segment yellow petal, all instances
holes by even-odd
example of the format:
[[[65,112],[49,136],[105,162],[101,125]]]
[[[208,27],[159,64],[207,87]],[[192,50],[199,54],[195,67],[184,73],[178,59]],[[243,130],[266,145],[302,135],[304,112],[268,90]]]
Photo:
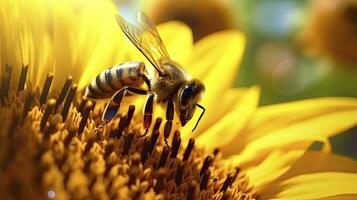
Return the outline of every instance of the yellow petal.
[[[157,28],[167,50],[171,58],[172,59],[182,65],[184,69],[188,63],[188,59],[190,58],[193,46],[193,42],[192,33],[191,29],[186,25],[180,22],[176,21],[170,21],[172,22],[168,22],[158,25],[158,27]]]
[[[335,155],[312,151],[308,151],[299,160],[295,162],[293,166],[283,175],[277,179],[264,186],[259,189],[260,194],[263,199],[269,199],[278,197],[282,197],[281,195],[285,190],[289,191],[283,194],[287,195],[291,191],[294,191],[294,186],[298,190],[302,187],[315,187],[312,185],[309,186],[309,183],[314,183],[314,179],[317,183],[319,179],[314,177],[315,174],[320,174],[322,180],[325,176],[323,174],[331,176],[329,181],[320,181],[318,185],[329,187],[330,183],[334,182],[338,183],[341,179],[344,183],[353,185],[357,183],[349,180],[356,180],[357,168],[357,162],[349,158]],[[332,196],[342,194],[352,194],[350,193],[342,193],[347,191],[338,190],[333,192],[335,193],[327,195]],[[296,177],[305,177],[301,183],[301,185],[292,183],[300,178],[294,179]],[[307,199],[300,197],[295,197],[298,199]],[[336,176],[328,173],[333,173],[337,174]],[[318,198],[327,197],[326,196],[315,197]],[[312,192],[306,191],[307,195]],[[347,176],[344,180],[341,178]],[[318,188],[315,188],[317,193]],[[356,189],[354,194],[356,194],[357,190]],[[328,188],[323,191],[329,190]],[[329,184],[323,184],[328,182]],[[343,185],[338,187],[344,187]],[[356,188],[356,185],[353,186]]]
[[[294,144],[308,142],[317,141],[326,142],[326,138],[337,134],[356,125],[357,123],[357,103],[356,99],[350,98],[322,98],[320,99],[306,100],[302,101],[264,107],[258,110],[256,115],[252,116],[252,120],[244,131],[247,138],[241,138],[244,142],[239,144],[245,143],[244,147],[237,146],[238,151],[241,147],[243,150],[235,159],[236,164],[250,160],[264,152],[268,152],[280,148],[288,147]]]
[[[238,99],[232,104],[230,106],[230,110],[227,114],[223,116],[210,127],[201,135],[197,138],[197,144],[206,148],[207,149],[212,149],[216,147],[221,147],[222,149],[229,148],[229,145],[223,146],[236,137],[238,132],[242,129],[253,114],[255,110],[258,103],[259,95],[259,91],[260,91],[258,87],[251,87],[245,94],[245,95]],[[210,111],[214,114],[215,108]]]
[[[222,94],[222,98],[220,98],[220,102],[221,106],[219,108],[221,109],[214,109],[206,110],[204,117],[200,123],[198,127],[196,132],[198,133],[202,133],[203,132],[207,129],[211,127],[214,123],[221,119],[223,116],[232,111],[232,105],[237,104],[235,103],[241,102],[240,100],[249,93],[251,92],[252,88],[231,88]]]
[[[357,198],[357,194],[353,195],[340,195],[332,196],[320,199],[323,200],[356,200]]]
[[[261,107],[257,112],[255,116],[253,121],[251,121],[248,129],[249,133],[249,139],[256,139],[256,138],[266,134],[266,132],[271,132],[279,129],[283,126],[289,126],[290,124],[303,122],[316,117],[332,113],[343,111],[351,110],[357,108],[357,100],[354,98],[329,97],[325,98],[317,98],[285,103],[277,104],[269,106]]]
[[[294,150],[289,152],[281,151],[275,151],[273,152],[262,162],[260,164],[249,169],[249,168],[245,170],[247,175],[248,176],[250,181],[254,186],[255,188],[259,188],[259,187],[276,179],[288,170],[289,170],[291,166],[295,163],[296,160],[302,156],[305,152],[304,150]]]
[[[236,73],[239,68],[239,64],[242,58],[245,45],[245,37],[241,32],[237,31],[229,30],[231,31],[224,31],[211,34],[198,41],[194,46],[194,49],[191,60],[191,64],[189,70],[193,76],[198,78],[203,79],[210,74],[212,74],[211,70],[217,69],[215,71],[219,70],[225,72],[226,78],[229,76],[234,76],[235,78]]]
[[[299,199],[320,199],[320,198],[332,196],[344,194],[357,194],[357,174],[353,173],[329,172],[323,173],[316,173],[297,176],[282,182],[279,186],[285,189],[272,198],[277,199],[292,200]],[[262,196],[262,199],[266,199],[266,198]]]
[[[85,10],[81,11],[83,12],[82,17],[91,16],[95,16],[95,18],[89,17],[86,20],[84,17],[79,25],[79,32],[76,38],[73,55],[73,61],[75,65],[80,65],[84,67],[84,71],[79,82],[79,88],[83,88],[97,75],[103,70],[108,68],[116,64],[124,62],[124,57],[126,53],[124,48],[124,37],[114,17],[117,12],[115,5],[107,1],[98,2],[94,1],[91,5],[85,5]]]
[[[213,109],[217,108],[218,102],[221,97],[223,92],[232,86],[237,74],[240,62],[244,51],[245,39],[244,35],[240,32],[231,30],[232,31],[225,31],[212,34],[198,42],[195,46],[189,70],[193,77],[200,79],[205,84],[206,90],[205,94],[201,103],[208,109]]]

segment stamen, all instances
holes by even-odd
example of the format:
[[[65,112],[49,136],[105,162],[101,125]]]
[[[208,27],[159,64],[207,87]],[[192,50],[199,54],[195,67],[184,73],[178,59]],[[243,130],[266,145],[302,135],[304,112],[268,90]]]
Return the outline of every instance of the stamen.
[[[220,151],[220,149],[219,148],[215,148],[213,153],[214,155],[214,157],[216,157]]]
[[[173,158],[176,158],[180,147],[181,142],[180,133],[178,130],[176,132],[175,130],[174,136],[172,142],[172,149],[171,156],[169,157]]]
[[[150,138],[146,137],[144,143],[141,153],[141,162],[144,166],[146,160],[149,153],[150,145],[151,141],[150,143]]]
[[[209,169],[203,174],[203,175],[201,179],[200,188],[201,192],[203,190],[206,190],[210,176],[211,176],[211,173]]]
[[[157,168],[164,167],[166,163],[170,150],[171,149],[167,146],[164,146],[162,150],[161,156],[159,162],[159,163],[157,167]]]
[[[83,111],[85,107],[85,105],[88,100],[86,99],[82,99],[82,100],[77,110],[78,110],[78,112],[82,114]]]
[[[137,152],[133,154],[132,159],[132,165],[135,166],[139,166],[141,161],[141,155]]]
[[[149,151],[149,152],[151,155],[153,151],[159,136],[159,131],[154,131],[151,136],[151,141]]]
[[[181,185],[182,181],[183,174],[184,168],[184,164],[179,164],[176,171],[175,182],[178,187]]]
[[[63,107],[61,115],[62,115],[62,117],[63,123],[66,119],[69,111],[69,109],[74,97],[77,90],[77,84],[73,84],[68,94]]]
[[[114,145],[112,143],[108,143],[108,144],[105,149],[105,152],[103,157],[106,159],[114,150]]]
[[[156,119],[153,129],[153,132],[158,131],[162,122],[162,117],[161,119],[160,117]]]
[[[228,191],[224,193],[221,200],[233,200],[232,195],[232,193]],[[245,199],[244,197],[243,200]]]
[[[83,150],[83,155],[84,155],[88,154],[90,150],[93,146],[95,142],[95,141],[92,137],[91,140],[90,138],[86,144],[84,152]]]
[[[189,141],[189,142],[186,149],[184,153],[183,160],[184,161],[188,160],[189,157],[194,147],[195,141],[195,140],[191,138]]]
[[[140,170],[138,164],[139,166],[140,161],[141,157],[140,159],[140,155],[139,153],[135,153],[132,158],[132,165],[128,172],[129,178],[128,184],[129,186],[135,184],[137,175],[138,175],[139,171]]]
[[[143,125],[144,123],[144,127],[147,131],[148,130],[151,124],[152,118],[152,114],[144,114]]]
[[[4,103],[5,98],[9,97],[8,96],[10,84],[11,78],[12,66],[10,65],[6,65],[5,71],[2,78],[2,81],[0,93],[0,97],[1,103]]]
[[[82,114],[82,118],[80,122],[79,129],[78,127],[78,131],[79,137],[83,131],[87,123],[88,118],[91,110],[92,110],[93,106],[93,103],[90,101],[88,101],[85,105],[85,106],[84,110]]]
[[[203,163],[200,173],[201,178],[202,176],[208,169],[211,164],[213,160],[214,159],[210,156],[207,156],[205,159],[204,163]]]
[[[236,167],[233,179],[230,184],[229,186],[231,187],[232,183],[235,181],[238,176],[239,173],[241,169],[238,167]]]
[[[122,135],[124,130],[126,129],[126,125],[128,120],[127,121],[127,116],[122,116],[120,119],[118,126],[118,127],[117,131],[112,133],[111,137],[116,137],[114,138],[120,139]]]
[[[25,118],[29,111],[32,105],[35,95],[33,92],[30,92],[27,96],[25,100],[23,113],[23,117]]]
[[[23,64],[21,69],[20,76],[19,80],[18,91],[22,91],[24,89],[27,77],[28,70],[28,66],[27,64]]]
[[[156,183],[155,188],[154,186],[154,190],[156,193],[160,193],[164,187],[165,183],[165,178],[167,175],[167,170],[163,168],[159,168],[161,169],[158,169],[158,173],[156,177],[157,182]]]
[[[169,138],[171,132],[172,126],[172,121],[166,121],[164,128],[164,135],[165,141],[168,137]]]
[[[73,137],[76,136],[76,130],[72,128],[69,127],[68,130],[68,134],[64,141],[65,146],[67,147],[70,143]]]
[[[229,174],[223,184],[221,188],[220,192],[225,192],[232,183],[232,182],[234,178],[234,174]]]
[[[130,133],[124,136],[124,143],[122,155],[123,156],[128,154],[132,143],[134,137],[134,133]]]
[[[56,100],[54,99],[50,99],[46,105],[46,108],[41,121],[40,126],[41,131],[43,131],[44,127],[45,127],[48,120],[50,116],[54,111],[55,106],[56,102]]]
[[[198,192],[198,184],[194,179],[189,185],[187,195],[187,200],[193,200],[198,198],[196,197]]]
[[[130,105],[127,113],[127,120],[125,125],[126,125],[127,128],[129,126],[135,111],[135,106],[134,105]]]
[[[57,99],[57,101],[56,105],[55,110],[57,110],[59,105],[62,103],[65,98],[70,87],[73,79],[70,75],[69,78],[68,76],[65,82]]]
[[[44,84],[43,87],[41,95],[39,100],[41,105],[44,104],[47,98],[54,76],[53,73],[48,73]]]

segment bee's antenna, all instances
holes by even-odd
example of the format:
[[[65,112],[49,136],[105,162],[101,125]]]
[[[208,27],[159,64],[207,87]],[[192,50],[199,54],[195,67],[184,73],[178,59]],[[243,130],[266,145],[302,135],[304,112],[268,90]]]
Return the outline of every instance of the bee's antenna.
[[[192,132],[196,129],[200,121],[206,110],[204,107],[199,104],[196,104],[196,106],[203,110],[201,114],[196,123],[196,124],[192,130]]]

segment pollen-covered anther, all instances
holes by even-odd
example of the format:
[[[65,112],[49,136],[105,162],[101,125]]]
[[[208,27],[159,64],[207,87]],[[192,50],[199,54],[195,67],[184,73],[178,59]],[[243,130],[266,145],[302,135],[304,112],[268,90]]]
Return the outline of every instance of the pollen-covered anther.
[[[27,64],[23,64],[21,70],[19,81],[18,87],[18,91],[22,91],[25,87],[25,85],[27,77],[28,70],[28,66]]]
[[[43,130],[45,127],[48,120],[50,116],[54,111],[56,103],[56,100],[55,99],[51,99],[47,102],[46,106],[45,111],[42,118],[40,125],[41,130]]]
[[[157,130],[152,133],[150,142],[149,151],[150,155],[152,153],[155,147],[155,146],[160,134],[158,130]]]
[[[65,98],[69,90],[73,80],[72,76],[68,76],[66,80],[57,99],[55,110],[57,110],[59,106],[60,105],[61,105]]]
[[[0,97],[1,103],[4,103],[5,98],[9,97],[8,96],[10,85],[11,76],[12,70],[12,66],[7,64],[3,73],[1,82]]]
[[[183,174],[185,165],[183,164],[179,164],[177,168],[175,178],[175,182],[177,186],[180,186],[182,182]]]
[[[119,121],[118,128],[116,131],[111,134],[111,137],[116,137],[114,138],[120,139],[122,135],[124,130],[127,128],[127,120],[128,122],[127,118],[128,120],[127,116],[122,116]]]
[[[188,143],[188,144],[184,153],[183,160],[184,161],[188,160],[189,157],[194,147],[195,141],[195,140],[191,138]]]
[[[132,158],[132,166],[130,168],[128,172],[129,178],[128,185],[130,185],[135,184],[140,168],[139,169],[140,159],[141,161],[140,155],[139,153],[135,153]]]
[[[144,166],[146,160],[149,155],[149,151],[150,147],[151,144],[150,139],[148,136],[147,138],[145,138],[142,150],[141,151],[141,162]]]
[[[88,118],[90,113],[93,108],[94,105],[93,104],[91,101],[87,101],[84,107],[83,114],[82,112],[82,117],[80,122],[78,130],[78,134],[81,135],[81,134],[84,130],[85,126],[87,123]]]
[[[162,117],[161,119],[160,117],[156,119],[153,129],[153,132],[158,131],[162,122]]]
[[[165,179],[167,175],[167,170],[164,168],[159,168],[156,176],[156,183],[154,187],[154,191],[157,193],[161,192],[162,189],[164,189],[165,183]]]
[[[206,190],[208,184],[209,178],[210,180],[211,173],[209,169],[203,174],[203,175],[201,179],[200,186],[200,190],[203,191],[201,190]]]
[[[223,192],[225,192],[232,183],[234,179],[235,175],[233,174],[229,174],[225,180],[222,186],[220,191]]]
[[[65,101],[64,104],[61,114],[62,116],[62,120],[65,121],[67,117],[70,107],[70,106],[72,102],[78,87],[77,84],[73,84],[70,89],[67,96]]]
[[[170,152],[170,148],[168,146],[164,146],[162,150],[161,155],[157,168],[160,168],[165,166],[168,156]]]
[[[170,157],[172,158],[176,158],[179,151],[180,146],[181,142],[180,133],[179,131],[175,131],[174,136],[172,142],[172,148]]]
[[[132,132],[124,136],[124,144],[122,154],[123,156],[128,154],[133,141],[134,137],[135,134]]]
[[[129,127],[130,123],[132,120],[135,110],[135,105],[130,105],[128,109],[127,116],[127,120],[125,125],[127,126],[125,127]]]
[[[205,159],[200,172],[200,176],[204,176],[203,175],[208,169],[211,164],[213,160],[214,159],[210,156],[207,156]]]
[[[188,189],[187,196],[187,200],[192,200],[197,199],[198,189],[198,185],[197,181],[194,180],[190,182]]]
[[[49,93],[52,82],[54,77],[53,73],[48,73],[43,86],[42,92],[40,96],[40,100],[39,100],[41,105],[45,103],[46,100]]]

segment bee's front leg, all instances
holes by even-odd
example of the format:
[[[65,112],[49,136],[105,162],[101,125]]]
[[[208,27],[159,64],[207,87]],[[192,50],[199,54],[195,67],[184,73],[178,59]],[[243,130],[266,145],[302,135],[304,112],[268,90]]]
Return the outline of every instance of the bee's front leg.
[[[168,146],[169,146],[167,140],[170,135],[172,127],[172,123],[174,116],[174,104],[171,98],[167,100],[166,116],[166,120],[167,120],[165,124],[164,131],[165,144]]]
[[[123,88],[119,90],[112,96],[110,101],[109,102],[106,106],[103,113],[102,117],[102,121],[106,121],[105,122],[109,121],[116,116],[117,113],[120,107],[122,101],[127,92],[134,94],[138,94],[143,95],[147,94],[147,91],[138,88],[128,87],[123,87]]]

